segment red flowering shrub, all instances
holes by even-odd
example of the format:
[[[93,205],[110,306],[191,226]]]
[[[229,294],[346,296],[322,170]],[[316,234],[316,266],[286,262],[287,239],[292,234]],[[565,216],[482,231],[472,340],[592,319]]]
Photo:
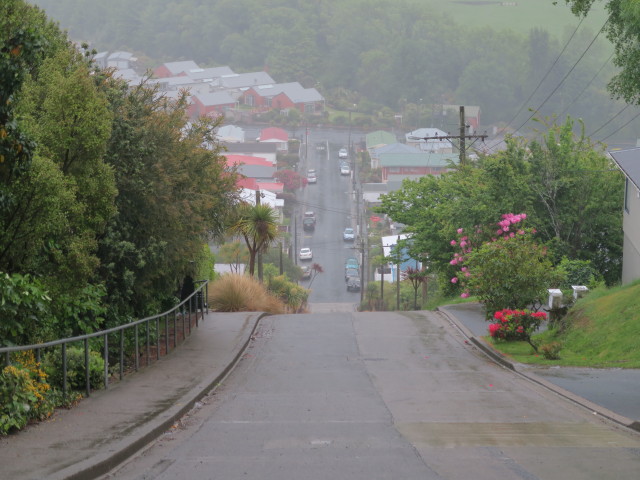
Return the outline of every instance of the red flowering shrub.
[[[539,328],[541,324],[547,317],[546,312],[533,312],[526,310],[519,310],[503,309],[503,310],[495,312],[493,317],[497,322],[489,324],[489,333],[492,338],[505,341],[516,340],[527,341],[537,352],[537,347],[531,342],[531,335]]]

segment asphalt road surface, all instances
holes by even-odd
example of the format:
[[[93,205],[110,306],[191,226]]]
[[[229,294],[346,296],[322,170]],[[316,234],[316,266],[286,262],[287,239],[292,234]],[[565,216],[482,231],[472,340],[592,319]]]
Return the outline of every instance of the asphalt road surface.
[[[273,316],[264,318],[247,354],[226,381],[183,421],[109,478],[138,479],[258,479],[262,480],[391,479],[531,480],[542,479],[637,479],[640,468],[640,435],[608,422],[515,373],[487,360],[443,317],[434,312],[386,313],[339,313]]]

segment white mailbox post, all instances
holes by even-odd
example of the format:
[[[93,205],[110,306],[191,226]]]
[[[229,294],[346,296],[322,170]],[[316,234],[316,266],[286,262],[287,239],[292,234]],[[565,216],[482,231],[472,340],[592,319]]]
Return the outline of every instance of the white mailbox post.
[[[578,300],[577,299],[582,297],[587,293],[589,289],[585,286],[580,285],[578,286],[572,286],[573,292],[573,296],[574,300]]]
[[[562,299],[563,295],[561,289],[548,289],[549,296],[548,303],[548,309],[553,310],[557,309],[561,307]]]

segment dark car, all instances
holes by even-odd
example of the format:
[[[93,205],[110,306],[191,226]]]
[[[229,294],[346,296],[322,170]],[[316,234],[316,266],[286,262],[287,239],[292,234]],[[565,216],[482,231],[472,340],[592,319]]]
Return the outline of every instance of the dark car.
[[[360,281],[360,279],[356,277],[352,277],[347,280],[347,291],[360,291],[361,286]]]
[[[348,268],[345,272],[345,281],[347,281],[347,283],[350,278],[360,278],[360,273],[358,269]]]
[[[311,267],[307,266],[302,266],[301,268],[302,272],[301,277],[303,279],[310,279],[311,277],[312,272],[311,271]]]
[[[314,231],[316,223],[315,218],[307,217],[306,216],[303,220],[303,230],[308,231]]]

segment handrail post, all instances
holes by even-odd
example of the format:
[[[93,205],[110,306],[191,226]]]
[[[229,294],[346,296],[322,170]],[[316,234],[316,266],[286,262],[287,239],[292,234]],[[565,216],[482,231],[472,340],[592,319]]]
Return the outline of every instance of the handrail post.
[[[139,367],[139,326],[136,322],[135,328],[134,326],[135,338],[135,370],[138,371]]]
[[[156,359],[159,360],[160,358],[160,334],[159,327],[160,323],[158,317],[156,317]]]
[[[104,380],[105,390],[108,386],[108,334],[104,334],[104,350],[103,354],[104,364]]]
[[[63,398],[66,403],[68,385],[67,384],[67,359],[66,348],[67,344],[66,342],[62,344],[62,355],[63,377]]]
[[[124,329],[120,329],[120,345],[119,358],[120,370],[119,372],[120,376],[120,380],[122,380],[124,376]]]
[[[85,368],[85,380],[86,392],[88,398],[90,395],[90,381],[89,358],[89,347],[88,338],[84,338],[84,346]]]
[[[168,314],[164,316],[165,324],[165,329],[164,327],[165,333],[165,355],[168,354],[169,350],[169,319]]]

